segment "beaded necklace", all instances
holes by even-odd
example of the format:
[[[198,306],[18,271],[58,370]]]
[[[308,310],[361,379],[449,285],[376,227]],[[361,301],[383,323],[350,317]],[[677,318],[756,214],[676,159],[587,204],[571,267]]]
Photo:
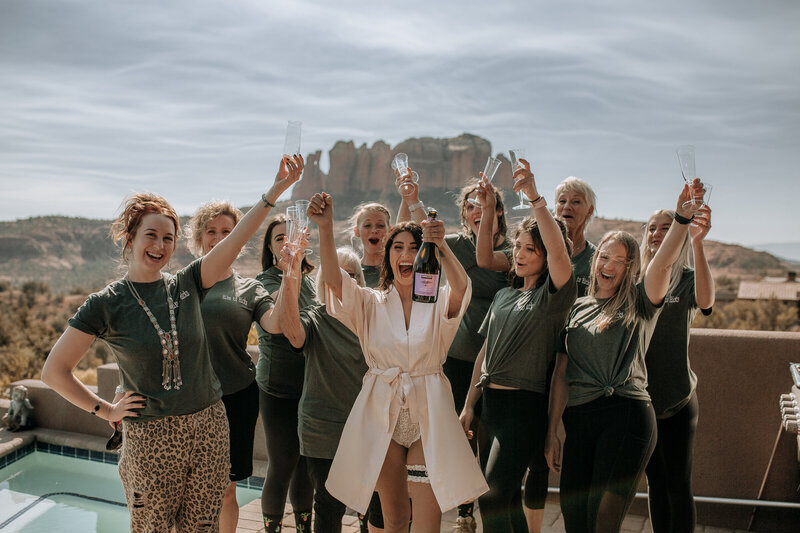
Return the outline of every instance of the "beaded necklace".
[[[159,325],[157,320],[126,274],[125,280],[132,295],[137,301],[147,315],[155,329],[160,340],[162,351],[162,386],[166,391],[171,389],[180,390],[183,383],[180,370],[178,333],[176,327],[175,306],[167,284],[166,276],[162,275],[168,305],[170,324],[169,332],[165,332]]]

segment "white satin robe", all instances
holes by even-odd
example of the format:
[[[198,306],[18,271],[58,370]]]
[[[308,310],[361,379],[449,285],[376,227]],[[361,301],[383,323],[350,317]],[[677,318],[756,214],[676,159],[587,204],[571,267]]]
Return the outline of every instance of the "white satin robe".
[[[394,287],[388,294],[372,289],[360,287],[342,270],[342,301],[338,300],[329,289],[327,296],[327,311],[358,336],[369,370],[364,376],[362,388],[348,417],[326,484],[327,490],[340,501],[362,514],[366,512],[387,452],[400,409],[408,408],[412,421],[419,421],[422,445],[432,489],[442,512],[474,499],[489,490],[458,419],[449,382],[442,372],[442,365],[471,296],[471,283],[467,286],[458,316],[447,318],[450,285],[441,287],[436,304],[413,303],[407,332],[400,298]]]

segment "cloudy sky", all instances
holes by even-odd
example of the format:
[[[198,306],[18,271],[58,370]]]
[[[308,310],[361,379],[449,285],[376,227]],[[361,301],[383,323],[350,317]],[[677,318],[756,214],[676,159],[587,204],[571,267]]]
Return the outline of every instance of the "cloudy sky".
[[[303,120],[303,152],[328,151],[338,139],[371,144],[380,139],[394,145],[411,136],[451,137],[468,132],[488,138],[496,152],[525,147],[542,189],[550,190],[568,174],[584,178],[597,189],[600,216],[644,220],[655,208],[672,206],[682,182],[674,149],[683,143],[696,145],[698,174],[713,184],[714,227],[710,238],[744,244],[797,241],[800,147],[800,3],[793,0],[760,2],[746,0],[643,2],[637,0],[536,2],[532,1],[384,2],[268,0],[98,2],[87,0],[6,0],[0,4],[0,220],[51,214],[111,218],[125,195],[142,189],[160,192],[184,215],[209,198],[227,198],[239,205],[250,204],[272,182],[287,119]]]

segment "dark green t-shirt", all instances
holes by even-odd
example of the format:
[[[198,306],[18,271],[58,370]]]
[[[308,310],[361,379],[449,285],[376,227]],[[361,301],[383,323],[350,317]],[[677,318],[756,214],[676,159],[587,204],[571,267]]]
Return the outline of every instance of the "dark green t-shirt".
[[[259,357],[256,367],[256,380],[260,388],[265,392],[276,397],[298,399],[301,395],[303,387],[304,359],[300,356],[301,350],[294,348],[286,337],[280,334],[272,335],[262,329],[260,325],[256,324],[259,346]],[[259,274],[256,278],[271,295],[279,291],[283,274],[281,270],[274,266]],[[309,276],[303,274],[301,282],[299,300],[299,305],[301,310],[315,303],[316,292],[314,283]]]
[[[548,276],[539,287],[523,291],[511,287],[498,291],[481,327],[480,334],[486,337],[487,351],[482,368],[481,383],[485,384],[489,382],[504,386],[541,393],[545,392],[549,378],[548,369],[554,357],[560,334],[568,314],[576,298],[576,285],[574,275],[557,291]]]
[[[586,240],[586,245],[583,251],[576,256],[571,258],[573,269],[577,284],[579,298],[587,295],[591,277],[591,265],[596,246]]]
[[[136,420],[144,421],[169,416],[195,413],[217,402],[221,397],[221,387],[213,369],[201,313],[201,304],[207,291],[202,288],[200,258],[173,275],[167,275],[167,285],[176,307],[175,314],[178,335],[180,368],[183,385],[179,390],[162,388],[162,351],[159,337],[152,323],[131,292],[124,279],[113,282],[99,292],[91,294],[69,322],[69,326],[101,339],[109,346],[119,367],[122,388],[146,397],[147,403]],[[164,331],[169,331],[169,313],[163,280],[145,283],[132,283]]]
[[[588,297],[579,298],[574,305],[568,319],[559,350],[568,354],[568,363],[566,369],[566,380],[569,386],[568,406],[580,405],[601,397],[615,394],[627,398],[648,400],[647,385],[647,373],[644,357],[661,308],[653,305],[648,298],[642,281],[636,286],[635,319],[631,326],[624,328],[621,311],[617,321],[604,331],[600,332],[596,323],[604,304],[607,300]]]
[[[695,281],[694,270],[684,268],[679,282],[675,289],[667,295],[647,352],[646,361],[648,376],[648,388],[657,417],[664,418],[671,416],[684,407],[689,401],[696,387],[697,377],[691,369],[688,354],[690,328],[697,311],[697,305],[695,297]]]
[[[365,265],[362,264],[362,269],[365,280],[365,286],[371,288],[377,288],[380,280],[381,266]]]
[[[505,288],[509,285],[507,272],[496,272],[478,267],[476,257],[476,239],[461,233],[446,235],[444,239],[465,270],[472,282],[472,297],[459,325],[457,332],[448,352],[448,357],[470,362],[474,362],[483,344],[484,339],[478,332],[498,290]],[[508,241],[505,241],[493,249],[497,251],[502,251],[510,258],[510,247]]]
[[[300,314],[306,337],[303,353],[306,357],[305,368],[305,383],[298,410],[300,447],[302,456],[330,459],[335,455],[346,420],[362,386],[362,380],[368,368],[357,337],[339,321],[331,317],[323,305],[314,305],[303,310]]]
[[[214,370],[221,384],[224,395],[232,394],[249,386],[255,378],[255,366],[246,350],[248,336],[252,322],[258,322],[266,312],[274,306],[274,302],[262,285],[254,279],[245,278],[234,272],[233,275],[216,283],[208,292],[201,307]]]

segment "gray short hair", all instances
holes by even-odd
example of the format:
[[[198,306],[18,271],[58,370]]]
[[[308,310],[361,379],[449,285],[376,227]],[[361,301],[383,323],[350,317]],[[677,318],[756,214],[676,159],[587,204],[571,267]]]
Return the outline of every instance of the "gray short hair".
[[[597,199],[595,193],[589,184],[585,181],[579,178],[573,176],[569,176],[559,183],[555,190],[554,203],[558,203],[558,197],[565,192],[575,192],[583,196],[590,208],[595,208]],[[594,211],[589,219],[594,215]]]
[[[359,286],[365,287],[365,280],[359,256],[350,246],[341,247],[336,249],[337,255],[338,265],[342,268],[350,267],[356,274],[355,279]],[[326,293],[322,279],[322,271],[321,268],[316,277],[316,284],[317,300],[324,305],[326,304]]]

